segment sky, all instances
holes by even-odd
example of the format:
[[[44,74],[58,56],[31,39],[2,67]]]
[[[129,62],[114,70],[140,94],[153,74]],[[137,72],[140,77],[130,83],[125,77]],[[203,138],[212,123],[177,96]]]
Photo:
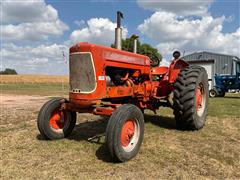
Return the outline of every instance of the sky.
[[[116,12],[120,11],[124,13],[123,26],[123,37],[125,38],[135,34],[139,34],[141,43],[148,43],[157,49],[163,56],[163,61],[162,65],[168,64],[171,59],[172,51],[178,50],[186,55],[187,54],[199,51],[207,51],[228,54],[240,57],[240,0],[167,0],[148,0],[143,1],[139,0],[126,1],[122,0],[92,0],[88,1],[84,0],[21,0],[0,0],[1,38],[1,70],[8,68],[12,68],[21,74],[41,74],[64,75],[68,75],[68,48],[78,42],[86,42],[110,46],[114,41],[114,32],[116,25]]]

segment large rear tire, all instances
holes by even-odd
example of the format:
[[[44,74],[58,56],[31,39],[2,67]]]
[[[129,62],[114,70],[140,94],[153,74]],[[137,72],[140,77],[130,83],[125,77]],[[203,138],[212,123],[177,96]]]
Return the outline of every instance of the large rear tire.
[[[111,155],[113,159],[117,161],[124,162],[129,160],[136,156],[140,148],[141,144],[143,140],[144,132],[144,119],[143,114],[139,108],[134,105],[130,104],[126,104],[121,106],[116,110],[115,110],[109,120],[106,131],[106,143]]]
[[[174,96],[173,100],[174,102],[173,107],[176,123],[178,129],[187,130],[197,130],[201,129],[204,125],[206,120],[208,104],[209,91],[208,88],[208,78],[206,70],[203,68],[198,66],[194,66],[181,70],[181,71],[174,85]]]
[[[46,139],[51,139],[51,140],[64,138],[71,134],[71,133],[75,126],[76,122],[76,112],[74,112],[63,110],[65,111],[60,110],[61,103],[59,102],[64,98],[55,98],[45,103],[40,110],[39,115],[38,113],[37,125],[41,135]]]
[[[222,91],[219,93],[219,97],[224,97],[225,95],[225,91]]]

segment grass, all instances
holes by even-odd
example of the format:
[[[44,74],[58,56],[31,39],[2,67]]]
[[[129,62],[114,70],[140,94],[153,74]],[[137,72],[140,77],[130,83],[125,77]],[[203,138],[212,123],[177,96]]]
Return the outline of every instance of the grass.
[[[145,131],[144,140],[139,153],[136,158],[128,162],[118,164],[112,163],[108,152],[104,142],[104,134],[107,123],[107,118],[102,118],[97,116],[86,114],[78,114],[78,122],[73,132],[69,138],[57,141],[49,141],[43,140],[36,127],[36,120],[37,114],[40,108],[45,101],[49,100],[49,96],[60,96],[67,93],[67,88],[61,92],[61,85],[38,84],[34,85],[29,84],[15,85],[6,84],[2,86],[2,96],[10,96],[11,93],[18,94],[18,97],[25,97],[22,102],[13,101],[1,107],[1,164],[0,169],[1,179],[240,179],[240,132],[240,116],[239,111],[240,99],[240,95],[227,94],[227,97],[210,99],[209,104],[209,114],[204,128],[199,131],[179,131],[175,129],[175,124],[171,109],[167,108],[161,108],[156,115],[150,111],[146,111],[145,116]],[[34,99],[35,95],[41,95]]]
[[[28,95],[46,95],[44,96],[51,95],[67,95],[68,93],[69,85],[65,83],[24,83],[10,83],[6,84],[0,84],[1,93],[5,94],[9,94]]]
[[[228,94],[226,97],[222,98],[216,98],[210,99],[209,106],[208,114],[211,116],[221,117],[236,116],[240,116],[239,110],[240,102],[240,95],[239,93],[237,94]]]
[[[44,75],[0,75],[1,84],[7,84],[12,83],[12,84],[29,83],[33,83],[31,84],[40,83],[65,83],[67,84],[69,80],[69,77],[67,76],[62,76]]]

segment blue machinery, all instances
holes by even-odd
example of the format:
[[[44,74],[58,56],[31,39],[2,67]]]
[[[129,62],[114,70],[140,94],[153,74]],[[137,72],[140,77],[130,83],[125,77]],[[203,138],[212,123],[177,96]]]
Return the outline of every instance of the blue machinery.
[[[226,92],[228,92],[230,90],[239,91],[240,89],[240,62],[236,62],[236,75],[219,75],[217,74],[214,76],[215,80],[215,84],[214,88],[210,90],[209,95],[210,93],[210,97],[216,97],[216,96],[220,97],[224,97]]]

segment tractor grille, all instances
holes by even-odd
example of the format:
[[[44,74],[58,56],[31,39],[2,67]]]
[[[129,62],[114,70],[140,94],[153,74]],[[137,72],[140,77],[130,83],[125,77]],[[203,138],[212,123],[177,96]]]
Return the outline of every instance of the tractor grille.
[[[71,92],[82,93],[90,93],[94,91],[96,86],[96,81],[94,68],[93,61],[91,54],[92,53],[76,53],[70,54],[70,90]]]

